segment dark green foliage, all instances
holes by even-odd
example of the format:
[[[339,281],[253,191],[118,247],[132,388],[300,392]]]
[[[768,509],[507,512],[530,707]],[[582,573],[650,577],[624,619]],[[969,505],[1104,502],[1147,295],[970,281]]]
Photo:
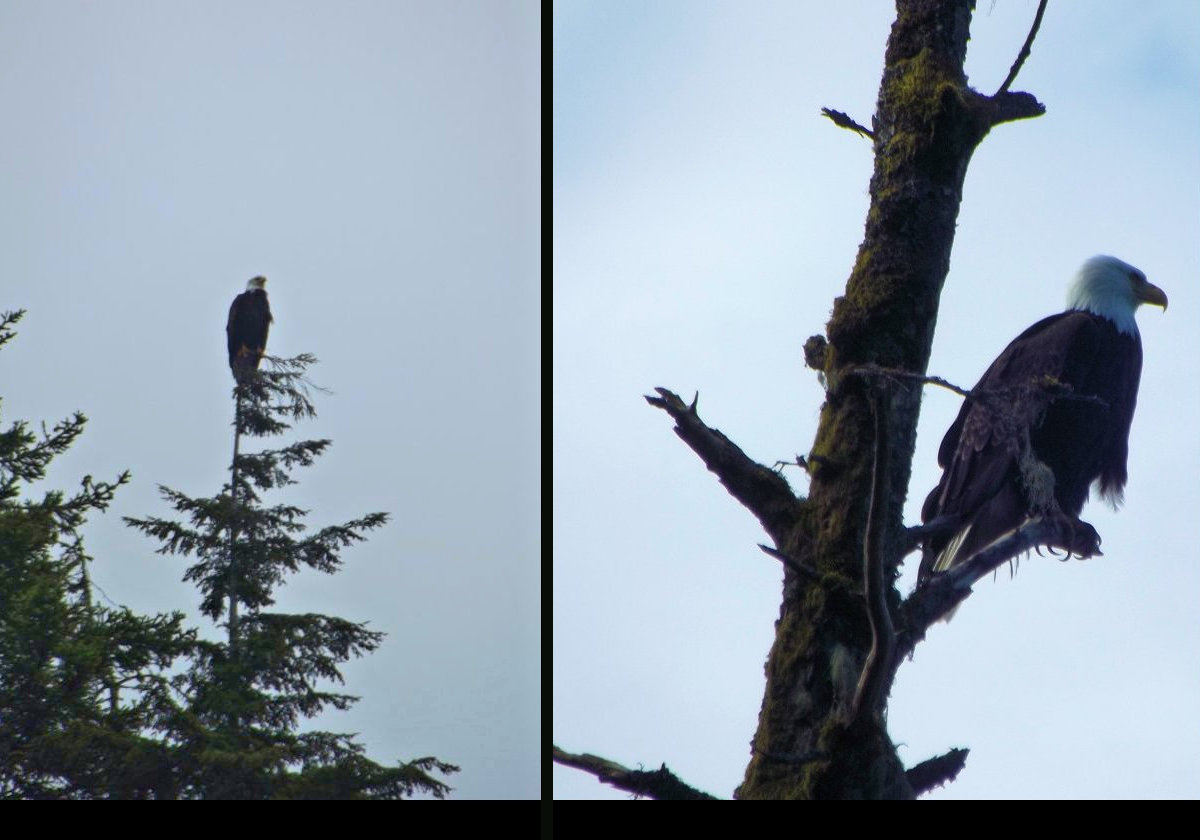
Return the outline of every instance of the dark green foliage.
[[[340,551],[387,522],[387,514],[377,513],[308,533],[304,524],[305,510],[284,504],[266,505],[263,496],[293,483],[292,470],[310,465],[329,446],[329,440],[300,441],[281,448],[242,453],[241,440],[281,435],[295,421],[315,417],[304,374],[312,356],[283,360],[266,357],[271,367],[237,388],[234,455],[230,481],[216,497],[194,498],[164,487],[161,493],[183,519],[126,519],[129,524],[161,542],[158,552],[194,558],[184,576],[201,590],[201,611],[215,622],[225,621],[226,641],[197,643],[190,668],[172,682],[183,699],[166,734],[176,748],[183,779],[180,796],[203,798],[397,798],[422,791],[441,798],[450,789],[430,773],[451,773],[458,768],[429,757],[387,768],[369,760],[351,735],[322,732],[297,732],[301,722],[328,707],[345,710],[358,698],[326,689],[342,682],[340,664],[375,650],[384,636],[362,624],[324,615],[269,613],[275,588],[304,567],[332,574],[341,567]]]
[[[147,736],[170,705],[164,671],[192,647],[193,634],[182,629],[182,613],[143,618],[124,608],[111,609],[93,604],[87,569],[90,562],[79,533],[89,512],[105,510],[118,487],[130,479],[126,472],[110,483],[84,478],[73,496],[51,490],[39,501],[20,501],[23,486],[43,479],[49,462],[67,450],[83,430],[86,419],[79,413],[37,436],[21,421],[0,432],[0,796],[10,798],[172,797],[176,784],[168,746]],[[0,314],[0,346],[12,338],[22,312]]]
[[[148,617],[94,603],[80,530],[90,512],[105,510],[128,473],[106,483],[85,476],[75,494],[49,491],[38,502],[20,499],[29,484],[43,479],[48,465],[73,444],[87,421],[80,413],[36,434],[20,421],[0,430],[0,798],[398,798],[424,792],[441,798],[450,788],[430,774],[454,773],[458,768],[430,757],[386,767],[369,760],[350,734],[297,731],[302,720],[328,707],[346,710],[357,698],[328,689],[342,681],[339,668],[348,658],[371,652],[381,643],[382,634],[337,617],[268,613],[275,587],[304,566],[331,574],[340,568],[340,551],[387,521],[381,512],[308,534],[303,523],[306,511],[287,505],[264,506],[262,495],[292,483],[291,470],[311,464],[330,441],[303,441],[273,450],[236,454],[230,483],[214,498],[196,498],[165,488],[161,491],[183,520],[127,520],[160,542],[159,552],[194,558],[184,577],[200,586],[203,612],[216,622],[226,619],[227,641],[200,640],[179,612]],[[312,357],[274,361],[273,369],[242,386],[237,421],[239,436],[262,437],[287,432],[290,422],[314,416],[303,374]],[[0,314],[0,347],[12,338],[22,312]]]

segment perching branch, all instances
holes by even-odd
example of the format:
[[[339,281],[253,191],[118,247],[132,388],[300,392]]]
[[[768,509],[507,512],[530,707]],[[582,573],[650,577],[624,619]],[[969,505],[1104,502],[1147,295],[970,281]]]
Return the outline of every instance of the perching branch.
[[[1077,394],[1069,384],[1061,382],[1051,376],[1038,377],[1017,385],[977,390],[967,390],[940,377],[930,376],[893,368],[885,368],[871,363],[849,367],[844,374],[898,380],[906,380],[943,387],[967,399],[999,398],[1006,399],[1017,393],[1027,393],[1032,389],[1037,395],[1046,399],[1047,403],[1062,399],[1094,403],[1107,407],[1107,401],[1093,394]]]
[[[569,754],[555,745],[551,748],[554,762],[590,773],[603,782],[636,795],[660,800],[716,800],[715,796],[698,790],[684,783],[663,765],[656,771],[645,771],[631,770],[609,760],[591,754]]]
[[[1031,53],[1031,47],[1040,26],[1048,0],[1041,0],[1038,7],[1031,29],[1016,59],[1003,83],[997,91],[997,96],[1006,93],[1019,72],[1024,62]]]
[[[893,368],[885,368],[873,363],[869,363],[847,368],[845,374],[880,377],[897,380],[905,380],[935,385],[948,389],[965,398],[970,398],[973,392],[955,385],[940,377],[930,376]]]
[[[696,409],[698,395],[690,406],[666,388],[655,388],[660,397],[644,396],[648,403],[667,412],[676,422],[675,433],[699,455],[709,470],[715,473],[728,491],[754,514],[777,545],[785,545],[785,538],[800,514],[801,502],[793,493],[786,479],[771,469],[752,460],[720,431],[707,426],[699,419]]]
[[[873,132],[858,123],[843,112],[822,107],[821,113],[828,118],[836,125],[843,128],[854,131],[860,135],[874,140]]]
[[[950,569],[934,575],[912,593],[901,605],[902,629],[899,634],[896,654],[898,658],[908,655],[923,638],[929,627],[967,597],[976,581],[1021,554],[1038,548],[1059,549],[1082,559],[1101,555],[1099,535],[1089,523],[1059,515],[1055,517],[1040,517],[1027,520],[1020,528]]]

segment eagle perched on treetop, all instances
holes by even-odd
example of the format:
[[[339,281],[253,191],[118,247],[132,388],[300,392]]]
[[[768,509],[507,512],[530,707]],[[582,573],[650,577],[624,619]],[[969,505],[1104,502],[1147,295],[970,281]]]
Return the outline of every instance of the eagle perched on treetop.
[[[264,354],[270,325],[273,320],[265,288],[266,278],[260,275],[248,281],[246,291],[236,296],[230,307],[226,330],[230,367],[236,381],[241,384],[248,380],[257,369]]]
[[[1012,341],[984,373],[942,441],[937,458],[944,475],[924,503],[921,519],[927,524],[938,520],[945,525],[926,538],[919,574],[921,581],[966,561],[1036,517],[1059,519],[1073,537],[1072,548],[1087,556],[1099,541],[1094,529],[1078,519],[1092,482],[1113,506],[1120,502],[1127,477],[1128,437],[1136,402],[1143,353],[1134,313],[1143,302],[1167,308],[1167,296],[1138,269],[1109,255],[1087,259],[1068,289],[1068,310],[1037,322]]]

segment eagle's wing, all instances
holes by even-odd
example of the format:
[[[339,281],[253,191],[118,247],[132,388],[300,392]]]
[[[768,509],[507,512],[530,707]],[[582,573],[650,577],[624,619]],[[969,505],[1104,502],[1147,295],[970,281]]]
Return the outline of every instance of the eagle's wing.
[[[1021,523],[1029,511],[1029,500],[1021,488],[1019,460],[1030,445],[1037,451],[1037,437],[1048,410],[1067,400],[1054,398],[1053,383],[1069,386],[1073,391],[1086,393],[1101,337],[1091,314],[1073,311],[1051,316],[1034,324],[1012,341],[981,377],[942,441],[938,455],[944,474],[923,505],[922,518],[927,523],[939,517],[962,526],[955,532],[929,538],[922,562],[921,577],[927,577],[936,567],[943,568],[970,555],[972,546],[981,548]],[[939,558],[949,547],[952,556]]]

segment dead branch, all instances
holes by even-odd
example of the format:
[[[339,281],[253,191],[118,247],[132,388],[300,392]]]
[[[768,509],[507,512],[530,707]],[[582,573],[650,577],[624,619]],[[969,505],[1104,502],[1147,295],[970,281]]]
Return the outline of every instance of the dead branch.
[[[974,390],[964,389],[940,377],[929,376],[900,369],[882,367],[873,363],[849,366],[844,374],[898,380],[905,380],[943,387],[969,400],[981,400],[994,397],[1003,402],[1011,402],[1015,395],[1043,397],[1048,403],[1060,399],[1095,403],[1107,408],[1108,402],[1096,395],[1076,393],[1069,384],[1060,382],[1052,376],[1037,377],[1015,385]]]
[[[920,795],[927,792],[937,786],[941,786],[955,779],[964,766],[969,750],[965,748],[954,748],[945,754],[924,761],[907,770],[906,776],[915,794]]]
[[[899,634],[896,654],[898,659],[908,655],[933,623],[949,612],[969,595],[974,583],[1003,564],[1028,551],[1042,547],[1061,550],[1082,559],[1101,555],[1099,535],[1089,523],[1060,516],[1054,517],[1040,517],[1029,519],[1015,531],[947,571],[935,574],[913,592],[901,605],[902,630]]]
[[[754,514],[777,545],[784,545],[801,511],[801,500],[795,496],[786,480],[781,475],[749,458],[741,449],[718,430],[707,426],[698,418],[695,399],[689,407],[674,393],[664,388],[655,388],[660,397],[645,396],[648,403],[665,411],[675,420],[675,433],[696,452],[731,494]]]
[[[844,374],[886,378],[897,380],[905,380],[934,385],[948,389],[965,398],[971,398],[972,391],[959,387],[940,377],[926,375],[898,369],[882,367],[873,363],[868,363],[847,368]]]
[[[1040,26],[1048,0],[1041,0],[1038,7],[1031,29],[1016,59],[1003,83],[997,91],[997,95],[1006,93],[1018,74],[1025,61],[1031,53],[1031,47]]]
[[[595,775],[600,781],[638,796],[666,800],[713,800],[718,798],[698,790],[684,783],[663,765],[656,771],[631,770],[609,760],[591,754],[570,754],[553,745],[553,762]]]
[[[989,127],[1016,120],[1037,117],[1045,114],[1045,107],[1031,93],[1006,91],[989,97],[968,90],[969,98],[973,100],[974,107]]]
[[[759,543],[758,546],[763,552],[780,561],[790,569],[802,578],[810,580],[816,580],[819,576],[816,570],[797,560],[777,549]]]
[[[874,135],[872,131],[861,125],[843,112],[823,107],[821,110],[822,114],[831,120],[835,125],[855,132],[862,136],[872,139],[874,139]]]

